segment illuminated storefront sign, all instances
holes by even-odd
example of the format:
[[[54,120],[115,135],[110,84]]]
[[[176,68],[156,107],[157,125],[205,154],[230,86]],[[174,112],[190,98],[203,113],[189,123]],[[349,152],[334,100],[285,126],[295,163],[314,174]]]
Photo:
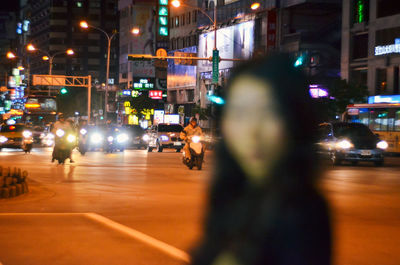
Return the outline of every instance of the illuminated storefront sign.
[[[162,99],[163,95],[163,91],[161,90],[150,90],[149,93],[149,97],[153,99]]]
[[[134,79],[133,88],[136,89],[153,89],[154,87],[154,82],[152,78],[142,78],[138,79]]]
[[[383,55],[387,54],[400,53],[400,44],[392,44],[390,45],[380,46],[376,46],[375,49],[375,56]]]
[[[164,118],[164,123],[173,124],[179,124],[180,120],[180,118],[179,114],[168,114],[170,115],[165,115]]]
[[[161,36],[167,37],[169,35],[168,30],[169,13],[168,6],[168,0],[159,0],[158,11],[158,34]]]
[[[127,96],[131,96],[132,91],[130,90],[123,90],[122,93],[122,95]]]
[[[375,95],[377,96],[372,96],[368,97],[368,102],[369,104],[384,103],[400,103],[400,95]]]
[[[156,110],[154,111],[153,124],[165,123],[164,122],[164,112],[165,114],[164,110]]]
[[[315,84],[311,84],[310,86],[309,84],[309,92],[311,97],[314,98],[328,97],[329,95],[328,91],[320,85]]]

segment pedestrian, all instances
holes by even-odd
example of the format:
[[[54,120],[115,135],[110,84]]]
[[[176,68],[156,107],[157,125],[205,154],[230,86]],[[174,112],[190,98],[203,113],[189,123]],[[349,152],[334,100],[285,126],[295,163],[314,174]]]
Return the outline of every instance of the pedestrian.
[[[331,265],[331,230],[328,205],[316,186],[316,179],[320,174],[317,157],[313,149],[317,117],[308,93],[308,86],[300,70],[293,66],[294,61],[288,55],[276,54],[264,59],[249,62],[236,69],[232,74],[225,95],[226,103],[222,108],[220,122],[222,137],[215,154],[216,159],[214,173],[209,196],[204,235],[192,256],[192,265]]]

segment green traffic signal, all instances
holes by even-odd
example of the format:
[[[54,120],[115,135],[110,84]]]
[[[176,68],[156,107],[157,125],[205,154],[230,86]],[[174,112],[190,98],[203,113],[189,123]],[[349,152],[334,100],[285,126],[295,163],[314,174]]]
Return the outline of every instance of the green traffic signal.
[[[60,93],[63,94],[67,94],[68,92],[68,90],[64,87],[60,89]]]

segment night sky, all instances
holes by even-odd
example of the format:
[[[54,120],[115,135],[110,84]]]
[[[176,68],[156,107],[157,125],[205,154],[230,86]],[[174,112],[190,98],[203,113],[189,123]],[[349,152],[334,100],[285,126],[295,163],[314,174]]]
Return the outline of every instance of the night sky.
[[[1,4],[1,11],[17,11],[19,7],[19,1],[12,0],[10,1],[4,0],[0,0]]]

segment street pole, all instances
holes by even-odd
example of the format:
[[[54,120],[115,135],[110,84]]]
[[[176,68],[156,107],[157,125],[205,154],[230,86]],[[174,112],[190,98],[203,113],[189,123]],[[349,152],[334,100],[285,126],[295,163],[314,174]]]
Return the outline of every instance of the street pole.
[[[87,107],[88,117],[88,124],[90,124],[91,116],[91,75],[89,75],[88,78],[88,100],[87,105],[88,103]]]
[[[214,50],[217,50],[217,13],[216,0],[214,0]]]
[[[52,65],[54,56],[55,55],[49,57],[49,75],[52,75]],[[51,94],[51,90],[50,92],[51,89],[51,86],[48,86],[48,96],[52,95]]]
[[[105,94],[105,103],[104,116],[106,123],[107,121],[107,114],[108,98],[108,94],[109,76],[109,70],[110,56],[110,52],[111,40],[114,35],[113,34],[111,38],[107,35],[109,34],[106,34],[108,40],[107,57],[106,75],[106,79]]]

